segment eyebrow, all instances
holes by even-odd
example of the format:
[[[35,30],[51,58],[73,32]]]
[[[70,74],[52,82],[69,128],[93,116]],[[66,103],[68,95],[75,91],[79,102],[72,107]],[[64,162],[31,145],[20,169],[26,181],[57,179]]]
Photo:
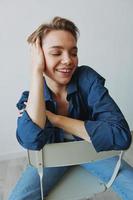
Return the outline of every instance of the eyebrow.
[[[51,47],[49,48],[51,49],[65,49],[61,46],[53,46]],[[75,46],[70,49],[78,50],[77,46]]]

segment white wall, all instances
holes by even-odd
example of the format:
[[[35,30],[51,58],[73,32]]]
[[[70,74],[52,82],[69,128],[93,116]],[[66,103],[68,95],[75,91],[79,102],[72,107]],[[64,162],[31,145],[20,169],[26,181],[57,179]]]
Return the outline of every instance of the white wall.
[[[92,67],[106,78],[106,84],[110,91],[110,93],[117,103],[123,112],[128,122],[131,129],[133,129],[133,107],[131,102],[133,101],[133,94],[132,90],[133,84],[133,71],[132,67],[133,63],[132,57],[133,47],[133,11],[133,0],[61,0],[22,0],[24,1],[18,0],[0,0],[0,56],[1,54],[0,63],[0,102],[1,106],[0,115],[0,158],[5,158],[14,155],[19,155],[18,152],[24,152],[24,150],[17,142],[15,136],[17,112],[15,105],[22,91],[29,88],[29,53],[26,41],[27,36],[39,25],[57,15],[59,16],[66,17],[74,21],[80,29],[81,35],[79,41],[79,52],[80,64],[85,64]]]

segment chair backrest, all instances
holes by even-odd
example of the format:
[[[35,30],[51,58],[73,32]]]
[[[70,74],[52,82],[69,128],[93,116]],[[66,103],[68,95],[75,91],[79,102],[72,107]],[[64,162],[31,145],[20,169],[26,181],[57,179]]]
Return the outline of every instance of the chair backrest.
[[[37,168],[41,166],[46,167],[51,167],[62,166],[75,165],[90,162],[97,160],[103,159],[109,157],[115,156],[120,154],[121,151],[110,151],[96,152],[92,144],[85,141],[77,141],[75,142],[66,142],[60,143],[46,144],[42,150],[38,151],[36,151],[28,150],[28,153],[29,163],[35,167],[37,167]]]
[[[28,154],[29,164],[32,165],[38,169],[38,171],[40,178],[41,192],[42,200],[43,198],[43,183],[42,185],[43,169],[45,167],[50,167],[65,166],[76,165],[96,161],[94,160],[99,160],[107,158],[118,155],[120,157],[119,158],[114,169],[114,171],[109,181],[106,185],[106,189],[110,187],[114,181],[119,171],[121,163],[121,160],[123,153],[122,151],[110,151],[96,152],[92,144],[85,141],[76,141],[74,142],[68,142],[58,143],[46,144],[42,150],[38,151],[34,151],[28,150]]]

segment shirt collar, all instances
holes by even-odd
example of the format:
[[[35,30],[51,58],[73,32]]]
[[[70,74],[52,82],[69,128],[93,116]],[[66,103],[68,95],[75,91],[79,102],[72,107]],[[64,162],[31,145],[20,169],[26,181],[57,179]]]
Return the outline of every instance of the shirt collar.
[[[52,94],[52,92],[48,87],[46,83],[46,81],[44,81],[44,93],[45,101],[53,101]]]
[[[76,82],[76,76],[73,75],[71,80],[70,81],[67,86],[67,98],[69,101],[71,94],[72,94],[78,91],[77,85]],[[44,93],[45,101],[53,101],[52,94],[52,92],[49,88],[46,83],[46,81],[44,81]]]
[[[72,94],[78,91],[78,90],[76,82],[76,76],[73,75],[73,76],[67,87],[67,98],[68,100],[71,95]]]

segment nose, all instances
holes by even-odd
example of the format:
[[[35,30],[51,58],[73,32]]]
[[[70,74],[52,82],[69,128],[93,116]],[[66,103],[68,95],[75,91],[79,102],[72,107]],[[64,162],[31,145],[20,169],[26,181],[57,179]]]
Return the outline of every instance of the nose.
[[[71,58],[69,54],[68,53],[64,55],[63,56],[61,62],[62,64],[67,65],[71,64]]]

